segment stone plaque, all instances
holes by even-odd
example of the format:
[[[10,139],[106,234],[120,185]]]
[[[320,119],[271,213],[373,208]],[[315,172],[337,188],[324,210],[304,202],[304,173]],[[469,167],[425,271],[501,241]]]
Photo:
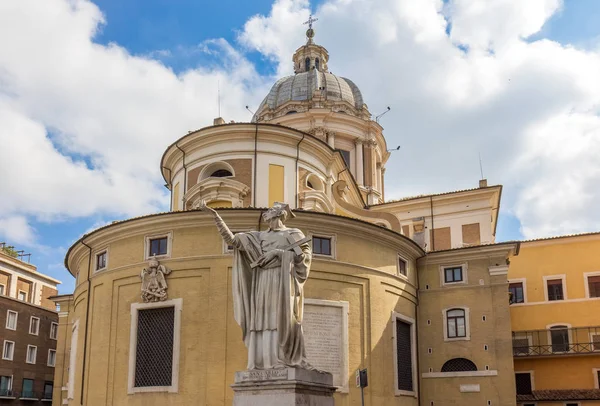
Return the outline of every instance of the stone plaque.
[[[253,381],[285,380],[289,379],[288,378],[288,369],[271,369],[267,370],[258,370],[246,371],[238,372],[236,376],[236,381],[242,382]]]
[[[348,392],[348,302],[311,299],[305,299],[303,326],[307,356],[308,361],[319,370],[330,372],[333,376],[333,385],[337,387],[340,392]]]
[[[460,392],[464,393],[473,392],[480,392],[480,385],[478,384],[467,384],[463,385],[460,385]]]

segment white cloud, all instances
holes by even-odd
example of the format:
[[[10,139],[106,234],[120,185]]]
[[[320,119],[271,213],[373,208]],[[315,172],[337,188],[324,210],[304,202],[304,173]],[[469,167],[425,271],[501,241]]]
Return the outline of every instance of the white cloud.
[[[316,41],[330,51],[330,68],[334,73],[351,78],[360,88],[373,114],[390,105],[393,109],[382,121],[389,144],[404,147],[392,156],[387,167],[388,198],[476,186],[479,174],[478,153],[483,157],[485,171],[491,183],[504,183],[504,207],[517,214],[527,237],[600,228],[600,217],[592,211],[600,204],[600,165],[597,161],[600,94],[600,54],[543,40],[529,43],[522,39],[539,31],[545,22],[563,6],[560,0],[455,0],[445,3],[440,0],[404,1],[328,0],[317,8]],[[167,209],[167,200],[159,172],[159,159],[166,146],[192,129],[208,125],[217,114],[216,85],[220,80],[222,108],[226,119],[249,120],[244,105],[257,105],[275,78],[260,77],[242,52],[258,49],[273,65],[277,75],[292,74],[291,53],[303,43],[309,4],[306,0],[276,0],[269,16],[252,16],[239,33],[239,48],[220,39],[206,40],[188,52],[203,52],[220,58],[219,67],[213,64],[177,74],[154,57],[167,60],[181,50],[163,50],[143,56],[134,56],[117,44],[106,46],[94,43],[94,35],[106,21],[97,6],[85,0],[12,0],[0,2],[0,145],[11,147],[0,149],[0,191],[12,191],[0,200],[0,225],[18,219],[23,235],[13,235],[15,240],[34,241],[31,218],[47,220],[94,215],[109,218]],[[468,46],[466,54],[457,44]],[[450,37],[445,33],[450,20]]]
[[[16,244],[22,244],[31,245],[35,244],[35,231],[28,223],[26,218],[22,216],[9,216],[0,218],[0,236],[6,237],[7,241],[4,241],[10,246]]]

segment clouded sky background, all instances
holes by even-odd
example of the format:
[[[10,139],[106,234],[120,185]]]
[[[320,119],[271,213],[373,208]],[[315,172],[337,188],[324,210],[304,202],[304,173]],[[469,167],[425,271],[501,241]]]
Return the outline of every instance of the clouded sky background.
[[[245,105],[256,107],[278,77],[292,73],[291,54],[305,42],[305,21],[311,11],[318,16],[315,41],[329,49],[331,72],[349,78],[359,86],[372,114],[393,107],[381,121],[389,146],[403,146],[387,163],[386,199],[475,187],[479,178],[479,153],[488,183],[505,185],[497,241],[600,230],[600,24],[600,2],[593,0],[335,0],[312,2],[301,0],[252,1],[142,0],[5,0],[0,2],[0,240],[32,253],[39,270],[62,280],[61,293],[71,292],[74,282],[62,265],[66,248],[85,232],[115,220],[169,209],[168,197],[159,172],[159,159],[167,145],[191,130],[210,125],[217,114],[217,81],[221,89],[221,110],[225,120],[250,121]]]

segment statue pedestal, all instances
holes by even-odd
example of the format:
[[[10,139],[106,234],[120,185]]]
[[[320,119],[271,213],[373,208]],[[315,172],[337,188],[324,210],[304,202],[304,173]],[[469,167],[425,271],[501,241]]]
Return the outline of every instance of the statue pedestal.
[[[332,385],[333,379],[332,374],[290,367],[280,369],[241,371],[235,373],[235,382],[232,386],[234,393],[233,406],[295,406],[299,405],[314,406],[334,406],[333,392],[337,389]]]

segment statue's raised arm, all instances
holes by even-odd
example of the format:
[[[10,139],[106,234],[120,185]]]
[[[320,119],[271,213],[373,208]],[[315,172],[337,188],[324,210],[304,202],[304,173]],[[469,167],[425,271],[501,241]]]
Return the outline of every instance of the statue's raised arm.
[[[234,234],[230,230],[226,224],[219,215],[216,210],[206,205],[205,201],[203,200],[199,204],[199,209],[212,215],[214,219],[219,232],[222,237],[228,244],[232,244],[234,240]]]

